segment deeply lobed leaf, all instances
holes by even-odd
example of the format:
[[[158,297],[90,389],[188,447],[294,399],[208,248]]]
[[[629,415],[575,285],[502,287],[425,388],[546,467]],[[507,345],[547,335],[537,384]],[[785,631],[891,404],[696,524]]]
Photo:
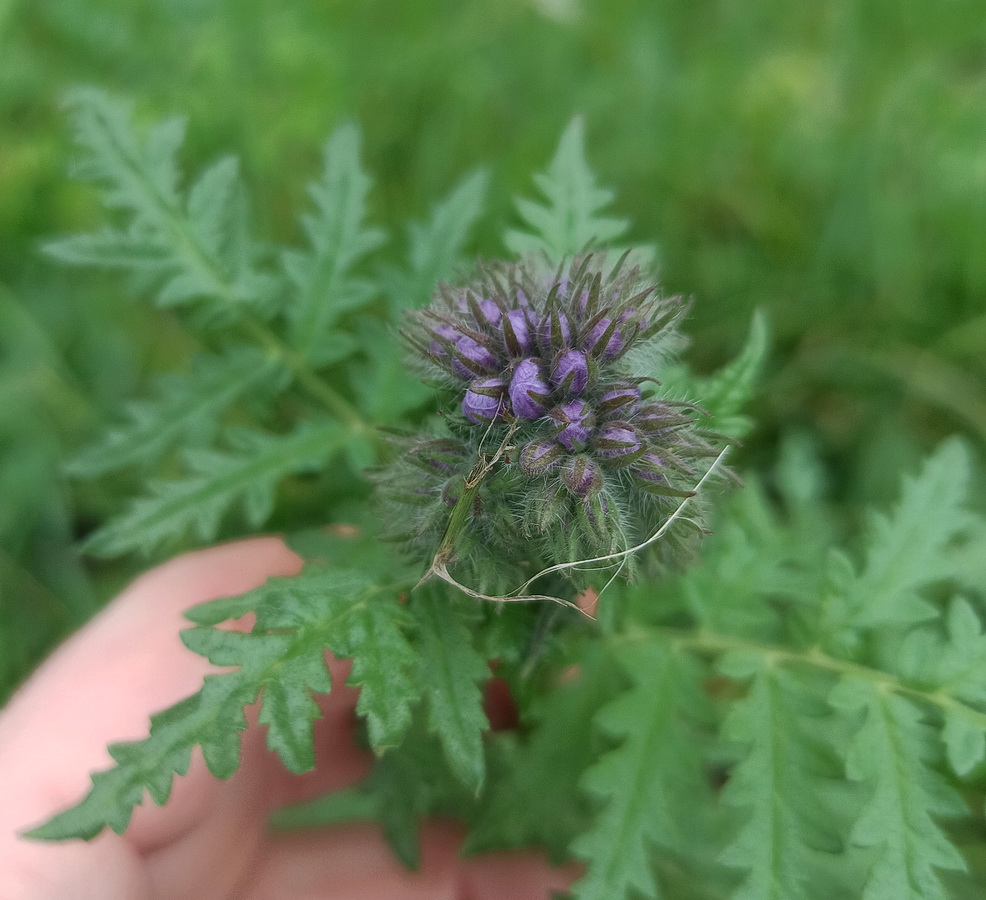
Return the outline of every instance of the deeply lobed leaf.
[[[186,451],[186,460],[193,474],[184,480],[151,483],[151,494],[133,502],[128,512],[112,521],[88,540],[86,546],[91,553],[110,556],[137,549],[146,552],[189,532],[205,542],[214,538],[223,515],[236,503],[242,504],[249,522],[258,526],[269,514],[277,481],[286,474],[312,470],[342,448],[350,438],[350,433],[333,419],[303,424],[290,434],[278,436],[247,430],[229,431],[229,438],[234,447],[232,452],[205,450]]]
[[[587,163],[585,154],[584,123],[580,117],[571,121],[560,139],[556,152],[545,172],[535,177],[535,181],[546,201],[543,205],[524,199],[516,201],[520,214],[533,233],[516,230],[508,231],[505,238],[506,247],[515,255],[544,254],[555,263],[584,250],[591,244],[596,248],[606,248],[627,231],[628,223],[624,220],[606,217],[599,213],[613,200],[613,192],[597,185],[595,176]]]
[[[940,749],[934,732],[924,721],[923,713],[910,701],[886,691],[867,679],[844,678],[833,692],[830,700],[837,708],[860,711],[864,717],[850,747],[845,767],[848,778],[865,783],[870,793],[850,836],[855,845],[873,850],[875,858],[866,877],[862,900],[949,900],[937,870],[965,870],[965,861],[936,821],[936,817],[957,817],[968,812],[961,798],[936,769]]]
[[[631,682],[631,687],[603,708],[595,720],[604,733],[622,742],[587,771],[582,786],[604,805],[591,829],[574,842],[572,850],[587,863],[587,872],[572,888],[574,900],[618,900],[635,896],[635,891],[654,898],[663,896],[654,873],[653,852],[656,846],[674,851],[683,841],[684,823],[707,795],[708,786],[699,756],[695,751],[696,736],[688,720],[703,704],[700,684],[701,670],[694,661],[676,649],[653,641],[621,647],[619,660]]]
[[[310,567],[294,578],[275,578],[237,600],[257,613],[256,624],[248,634],[201,625],[183,633],[187,646],[218,666],[237,666],[236,671],[207,676],[201,690],[152,718],[149,738],[110,747],[117,767],[92,775],[93,789],[79,805],[61,813],[29,834],[42,839],[92,838],[106,825],[122,833],[146,789],[157,804],[164,804],[170,793],[173,775],[187,772],[192,749],[198,745],[212,774],[223,779],[235,772],[239,761],[239,733],[247,726],[243,708],[262,695],[261,721],[268,726],[268,743],[294,772],[313,767],[312,722],[321,715],[310,694],[329,691],[330,681],[324,650],[337,641],[359,652],[348,632],[353,610],[370,601],[371,583],[361,574]]]

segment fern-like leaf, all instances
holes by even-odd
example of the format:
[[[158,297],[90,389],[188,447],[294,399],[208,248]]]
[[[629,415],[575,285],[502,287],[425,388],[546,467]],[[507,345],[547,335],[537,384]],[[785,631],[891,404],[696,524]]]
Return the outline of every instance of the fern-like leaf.
[[[953,700],[945,706],[942,734],[948,760],[958,775],[965,776],[986,757],[986,636],[981,619],[967,599],[957,596],[950,605],[945,618],[945,631],[943,635],[939,621],[913,629],[900,647],[897,656],[900,673],[909,683]]]
[[[274,435],[243,429],[229,432],[231,451],[189,450],[184,455],[192,475],[184,480],[152,482],[150,494],[133,502],[128,511],[91,536],[86,543],[86,549],[97,555],[112,556],[138,550],[146,552],[189,532],[204,542],[215,538],[222,517],[234,503],[241,503],[248,522],[257,527],[270,515],[277,480],[290,473],[312,471],[345,445],[351,433],[334,420],[304,424],[288,435]]]
[[[403,310],[422,307],[428,301],[439,282],[450,279],[464,262],[462,254],[483,207],[489,179],[486,171],[478,170],[467,175],[443,199],[438,202],[425,222],[411,224],[408,229],[409,248],[406,268],[387,268],[381,271],[393,323],[397,323]]]
[[[483,708],[480,684],[489,678],[490,672],[487,663],[474,647],[471,633],[465,622],[462,601],[438,590],[422,590],[416,595],[413,609],[419,626],[418,640],[421,663],[419,681],[429,709],[428,725],[439,739],[451,769],[462,783],[476,794],[480,791],[485,775],[485,758],[481,735],[489,727]]]
[[[285,268],[297,291],[296,298],[287,311],[291,320],[290,341],[299,351],[317,365],[338,359],[342,355],[333,328],[343,315],[368,303],[373,298],[374,288],[370,280],[353,275],[353,270],[364,257],[384,241],[383,231],[365,226],[366,200],[372,182],[361,166],[359,133],[355,125],[347,123],[333,133],[324,147],[324,166],[321,178],[310,186],[310,194],[315,205],[315,213],[303,216],[302,222],[311,250],[286,252],[283,257]]]
[[[354,611],[343,639],[332,642],[331,647],[336,655],[353,659],[352,669],[347,684],[360,688],[356,711],[366,719],[370,746],[379,754],[400,745],[411,723],[413,707],[421,697],[421,682],[416,676],[422,661],[406,635],[413,619],[401,605],[377,598],[362,605]]]
[[[586,249],[590,244],[597,248],[606,248],[627,231],[628,223],[624,220],[602,216],[599,212],[611,203],[614,195],[611,190],[599,187],[586,159],[583,120],[575,117],[570,123],[561,137],[555,154],[544,173],[535,176],[535,182],[547,202],[543,205],[524,199],[518,199],[517,204],[521,217],[534,233],[510,229],[506,235],[505,244],[516,255],[545,254],[555,262]]]
[[[576,788],[582,774],[600,752],[599,740],[593,737],[591,724],[602,705],[612,699],[617,687],[615,669],[603,653],[594,652],[580,664],[578,675],[536,699],[526,723],[531,731],[518,743],[514,735],[503,734],[499,750],[502,766],[490,783],[489,795],[483,798],[483,810],[464,847],[466,853],[495,849],[542,846],[560,863],[566,859],[568,846],[577,834],[585,830],[589,813],[585,799]]]
[[[907,625],[936,616],[936,609],[920,595],[924,589],[950,577],[949,551],[960,542],[974,520],[964,507],[969,471],[969,454],[961,441],[954,439],[946,442],[928,459],[917,476],[905,480],[900,503],[890,516],[875,514],[871,519],[867,555],[861,571],[855,572],[847,556],[834,554],[830,568],[830,595],[826,602],[821,629],[828,643],[837,646],[852,642],[854,631],[889,624]]]
[[[847,677],[837,685],[829,700],[839,709],[862,712],[864,719],[851,744],[845,770],[850,779],[865,783],[871,793],[850,835],[854,845],[871,849],[875,857],[866,880],[861,900],[949,900],[938,874],[939,869],[962,871],[967,867],[961,855],[936,822],[935,817],[955,817],[968,813],[962,799],[937,770],[939,746],[935,732],[923,719],[923,713],[911,702],[867,680]]]
[[[273,579],[241,599],[258,614],[250,633],[223,630],[203,625],[182,633],[187,645],[217,665],[238,667],[236,671],[206,676],[201,690],[151,718],[150,736],[141,741],[110,746],[116,767],[92,775],[93,788],[80,804],[61,813],[31,832],[31,837],[56,840],[74,837],[91,838],[107,826],[122,833],[146,789],[157,804],[164,804],[170,794],[174,774],[186,773],[194,746],[200,746],[209,770],[220,779],[231,776],[240,762],[239,732],[247,726],[243,708],[262,696],[260,721],[268,726],[268,745],[279,752],[288,768],[299,773],[313,767],[312,723],[321,714],[311,695],[330,690],[330,675],[324,659],[325,649],[339,640],[350,643],[353,612],[375,599],[373,586],[363,574],[308,566],[298,577]],[[207,605],[199,618],[208,621],[229,610]]]
[[[155,399],[134,404],[129,408],[127,421],[107,430],[99,441],[77,454],[69,463],[68,470],[73,475],[89,478],[111,471],[132,466],[148,466],[157,462],[176,446],[203,446],[216,434],[223,413],[248,392],[283,381],[275,362],[252,348],[234,346],[219,356],[203,355],[197,358],[191,371],[186,374],[168,374],[159,379]]]
[[[746,697],[733,704],[723,726],[725,739],[747,746],[746,754],[733,769],[721,799],[742,812],[744,822],[720,859],[723,863],[746,872],[731,900],[803,900],[828,898],[827,879],[822,878],[820,847],[837,845],[837,840],[822,830],[821,821],[832,827],[838,821],[833,803],[826,809],[824,776],[828,775],[824,729],[825,691],[812,691],[812,686],[779,667],[765,664],[763,658],[735,655],[721,660],[720,669],[731,677],[753,679]]]
[[[77,174],[102,186],[105,205],[123,214],[124,227],[50,241],[46,251],[68,263],[117,267],[155,276],[161,284],[155,299],[162,307],[198,301],[208,317],[226,322],[239,316],[249,308],[270,308],[278,283],[257,267],[258,249],[250,238],[246,202],[235,159],[223,159],[206,170],[192,186],[186,200],[181,191],[177,154],[185,134],[182,120],[167,120],[153,127],[142,142],[134,129],[130,107],[94,88],[76,90],[69,96],[81,158],[76,168]]]
[[[596,721],[606,734],[623,742],[607,754],[587,772],[582,784],[590,794],[605,804],[592,829],[574,842],[572,850],[588,864],[587,872],[572,888],[574,900],[618,900],[635,896],[635,891],[652,898],[663,896],[653,870],[652,851],[655,845],[673,848],[682,842],[682,829],[693,808],[708,790],[695,745],[696,737],[686,718],[703,705],[698,663],[677,651],[658,643],[642,643],[620,648],[620,662],[633,682],[628,690],[601,710]]]

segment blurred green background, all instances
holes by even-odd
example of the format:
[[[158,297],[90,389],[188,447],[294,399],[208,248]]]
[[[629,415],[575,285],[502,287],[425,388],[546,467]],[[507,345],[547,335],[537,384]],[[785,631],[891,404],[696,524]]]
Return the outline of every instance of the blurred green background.
[[[396,233],[476,164],[488,164],[494,180],[489,212],[471,250],[491,257],[503,254],[499,236],[514,219],[512,196],[528,192],[572,114],[585,115],[590,160],[641,241],[659,241],[664,289],[694,296],[691,362],[703,371],[736,351],[755,307],[769,310],[775,349],[759,407],[760,429],[744,451],[747,466],[768,466],[780,435],[794,431],[810,436],[829,470],[832,498],[850,510],[892,494],[900,470],[949,432],[965,433],[981,453],[986,435],[986,19],[980,3],[871,0],[804,4],[767,0],[418,0],[414,4],[383,0],[0,0],[0,700],[56,639],[86,618],[141,562],[109,565],[79,558],[73,545],[138,487],[133,483],[70,484],[61,473],[61,460],[88,440],[153,373],[181,358],[189,348],[166,314],[134,303],[122,279],[60,270],[37,250],[45,236],[98,227],[103,217],[95,192],[69,179],[70,140],[60,100],[70,86],[86,82],[135,99],[143,121],[181,112],[189,117],[188,170],[230,151],[240,156],[263,237],[296,243],[306,181],[318,171],[320,145],[334,124],[351,117],[363,128],[366,164],[376,179],[375,219]]]

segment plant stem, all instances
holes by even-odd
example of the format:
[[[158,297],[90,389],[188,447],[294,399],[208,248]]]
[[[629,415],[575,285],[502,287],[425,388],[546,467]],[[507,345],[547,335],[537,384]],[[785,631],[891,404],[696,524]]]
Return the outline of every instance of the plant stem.
[[[841,677],[853,677],[869,681],[881,690],[906,695],[934,706],[945,712],[955,713],[986,730],[986,714],[971,707],[955,697],[940,690],[928,691],[907,684],[890,673],[828,655],[816,647],[801,651],[731,636],[717,634],[706,631],[659,627],[655,631],[672,643],[695,652],[713,655],[735,651],[739,651],[761,655],[768,664],[793,665],[805,665],[831,672]],[[632,640],[645,636],[642,631],[628,637]],[[647,635],[654,633],[648,629]]]

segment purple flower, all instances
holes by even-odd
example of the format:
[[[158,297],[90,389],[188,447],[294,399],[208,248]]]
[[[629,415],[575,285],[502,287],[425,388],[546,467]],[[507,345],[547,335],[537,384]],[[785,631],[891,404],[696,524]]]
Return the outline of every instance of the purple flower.
[[[618,413],[623,418],[629,417],[637,410],[641,397],[641,392],[638,386],[628,382],[614,385],[602,394],[598,403],[598,408],[601,414],[608,416]]]
[[[471,384],[462,401],[462,411],[466,418],[475,424],[480,424],[492,421],[500,416],[504,408],[503,395],[506,385],[503,379],[497,378],[478,379]]]
[[[567,315],[556,307],[544,314],[538,326],[538,338],[539,346],[547,356],[571,345],[571,329]]]
[[[654,436],[672,427],[691,424],[693,420],[687,415],[677,412],[665,404],[661,403],[649,403],[639,408],[632,419],[633,424],[649,435]]]
[[[624,342],[621,334],[617,327],[617,323],[609,318],[603,317],[591,328],[581,344],[586,352],[594,356],[601,357],[608,360],[613,358],[620,353],[624,346]]]
[[[600,490],[603,482],[603,476],[597,465],[587,456],[581,455],[567,460],[562,469],[561,478],[566,487],[580,497],[586,498]]]
[[[481,325],[485,322],[492,326],[498,326],[502,317],[502,313],[500,308],[492,299],[481,299],[477,306],[479,316],[475,316],[479,325]]]
[[[578,395],[586,388],[588,381],[588,364],[584,353],[574,350],[568,350],[557,359],[551,374],[551,383],[562,393],[568,395]]]
[[[539,362],[534,359],[527,359],[520,362],[515,369],[509,387],[509,393],[514,415],[521,419],[537,419],[544,413],[544,406],[550,395],[550,389],[544,378]]]
[[[507,312],[501,321],[504,339],[504,343],[509,354],[513,357],[522,357],[529,353],[532,347],[532,342],[529,323],[526,312],[522,309],[515,309]]]
[[[569,450],[577,449],[586,443],[591,435],[595,422],[595,416],[590,406],[582,400],[576,399],[554,408],[551,412],[551,417],[556,423],[557,431],[556,440]]]
[[[449,355],[445,345],[454,343],[461,335],[456,329],[445,323],[439,323],[430,330],[432,337],[428,347],[429,352],[436,357],[445,357]]]
[[[521,449],[518,460],[519,468],[529,477],[537,477],[554,468],[559,464],[564,454],[563,448],[558,444],[551,441],[542,440],[529,442]]]
[[[501,362],[491,350],[468,335],[463,335],[456,340],[455,347],[455,354],[452,360],[453,371],[460,377],[470,379],[477,375],[485,374],[501,367]]]
[[[642,451],[642,444],[637,434],[631,425],[625,422],[618,421],[607,423],[600,428],[593,441],[594,448],[598,450],[601,456],[613,460],[620,460],[638,454]]]

